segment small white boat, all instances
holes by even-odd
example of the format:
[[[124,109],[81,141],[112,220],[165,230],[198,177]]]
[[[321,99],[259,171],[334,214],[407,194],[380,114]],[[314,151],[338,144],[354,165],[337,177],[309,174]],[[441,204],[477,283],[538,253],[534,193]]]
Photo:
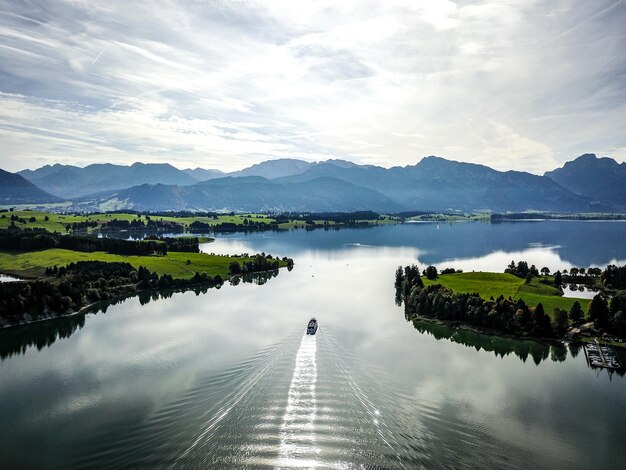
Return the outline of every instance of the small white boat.
[[[316,318],[312,318],[309,322],[307,326],[307,335],[314,335],[316,332],[318,328],[318,324]]]

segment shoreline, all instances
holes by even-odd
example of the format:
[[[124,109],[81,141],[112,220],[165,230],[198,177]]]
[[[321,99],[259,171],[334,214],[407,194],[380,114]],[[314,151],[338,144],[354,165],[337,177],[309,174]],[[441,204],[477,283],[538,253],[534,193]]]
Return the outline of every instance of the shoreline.
[[[521,336],[508,333],[502,333],[497,330],[488,328],[475,326],[456,321],[441,320],[441,319],[414,314],[406,320],[410,322],[420,321],[448,327],[452,329],[458,329],[486,336],[490,336],[505,339],[520,341],[532,341],[547,344],[576,344],[583,345],[594,340],[605,341],[599,336],[593,336],[585,337],[586,341],[581,338],[567,341],[561,338],[561,339],[546,337]],[[626,351],[626,344],[612,342],[611,345],[615,348],[619,348]]]
[[[164,292],[179,293],[183,293],[198,287],[215,288],[220,288],[227,280],[231,285],[235,286],[232,281],[235,278],[242,278],[241,274],[232,274],[220,284],[210,285],[199,283],[176,289],[168,288],[153,288],[137,290],[136,292],[117,296],[104,300],[99,300],[82,306],[78,311],[66,312],[55,315],[45,314],[37,318],[24,321],[20,320],[17,324],[4,323],[5,318],[0,316],[0,331],[17,327],[30,325],[43,322],[80,315],[86,315],[89,313],[99,313],[87,311],[100,303],[105,303],[110,304],[118,301],[135,297],[143,293],[159,293]],[[273,272],[275,270],[266,270],[248,274],[252,276]],[[277,269],[276,271],[288,267],[284,266]],[[32,278],[31,280],[37,280],[37,278]],[[11,281],[15,283],[21,281]]]

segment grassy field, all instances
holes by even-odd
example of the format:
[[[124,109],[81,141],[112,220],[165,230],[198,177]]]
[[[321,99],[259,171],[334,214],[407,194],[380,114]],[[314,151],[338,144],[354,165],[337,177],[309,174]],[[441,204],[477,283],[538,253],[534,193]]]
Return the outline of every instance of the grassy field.
[[[104,252],[95,252],[89,253],[60,249],[49,249],[34,252],[16,253],[0,252],[0,271],[5,273],[28,277],[39,277],[43,275],[46,267],[59,266],[64,266],[72,262],[94,260],[112,262],[127,262],[137,268],[143,266],[160,274],[170,274],[175,278],[191,278],[195,272],[205,272],[211,276],[219,275],[225,278],[229,277],[229,264],[234,261],[243,262],[251,258],[231,257],[198,253],[171,252],[164,256],[129,256],[117,255]],[[286,265],[281,260],[281,266]],[[188,259],[191,263],[187,264]]]
[[[42,228],[49,231],[66,232],[66,224],[71,224],[75,222],[96,221],[99,225],[114,219],[121,220],[146,220],[143,216],[139,217],[135,214],[125,213],[106,214],[96,213],[85,215],[68,215],[36,211],[20,210],[16,210],[12,212],[5,212],[0,215],[0,229],[8,228],[11,223],[11,215],[15,215],[25,222],[16,222],[16,225],[21,228]],[[242,225],[245,219],[263,223],[269,223],[275,220],[264,214],[238,214],[236,215],[219,215],[217,219],[206,217],[185,217],[151,216],[152,220],[160,220],[177,222],[187,227],[194,221],[202,222],[211,225],[215,225],[227,222]],[[36,218],[34,222],[29,221],[32,217]]]
[[[584,310],[588,310],[589,299],[562,298],[558,289],[539,282],[542,278],[551,280],[550,276],[534,278],[529,285],[525,285],[524,280],[511,274],[482,272],[469,272],[440,275],[436,280],[423,279],[426,285],[439,283],[458,293],[478,293],[483,299],[496,298],[502,294],[505,298],[522,299],[532,308],[541,302],[544,307],[545,312],[551,316],[555,308],[569,310],[576,300],[580,303]]]
[[[7,229],[11,223],[11,216],[15,215],[21,220],[14,224],[20,228],[42,228],[49,231],[65,233],[67,225],[77,222],[95,221],[100,225],[114,219],[121,220],[145,220],[144,216],[139,217],[135,214],[127,213],[96,213],[84,215],[68,215],[37,211],[23,210],[16,210],[12,212],[3,212],[0,216],[0,229]],[[180,223],[186,228],[195,221],[205,223],[212,226],[224,223],[232,223],[238,225],[243,225],[245,219],[255,222],[266,224],[274,222],[276,220],[266,214],[250,214],[220,215],[216,219],[209,217],[196,217],[150,216],[152,220],[170,221]],[[381,220],[365,221],[355,221],[376,225],[397,223],[399,218],[385,215]],[[307,226],[305,221],[295,219],[285,223],[279,224],[279,228],[288,229]],[[323,225],[325,220],[315,220],[316,224]],[[328,225],[335,225],[334,221],[328,221]],[[31,221],[34,216],[35,220]]]

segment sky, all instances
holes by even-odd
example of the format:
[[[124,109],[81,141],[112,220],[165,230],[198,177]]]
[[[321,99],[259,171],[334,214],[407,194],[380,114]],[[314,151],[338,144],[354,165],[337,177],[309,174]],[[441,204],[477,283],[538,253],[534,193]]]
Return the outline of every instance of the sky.
[[[458,1],[443,0],[331,1],[182,0],[174,1],[0,1],[0,168],[10,171],[56,163],[84,166],[90,163],[166,162],[180,168],[199,167],[231,171],[274,158],[297,158],[310,161],[338,158],[385,167],[411,165],[429,155],[540,174],[588,152],[626,162],[626,0],[536,0]]]

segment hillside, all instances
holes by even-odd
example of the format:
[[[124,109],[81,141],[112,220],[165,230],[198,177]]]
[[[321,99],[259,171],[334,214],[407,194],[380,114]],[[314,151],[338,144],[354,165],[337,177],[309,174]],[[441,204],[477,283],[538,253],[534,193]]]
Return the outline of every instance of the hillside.
[[[0,204],[18,204],[41,203],[53,203],[62,201],[59,197],[52,195],[33,184],[20,175],[8,172],[0,169]]]
[[[228,176],[238,177],[255,176],[260,176],[269,179],[274,179],[282,177],[300,174],[307,170],[312,164],[303,160],[293,159],[278,159],[274,160],[270,160],[257,164],[251,166],[242,170],[229,173]]]
[[[197,183],[197,179],[178,169],[169,164],[147,164],[138,162],[130,166],[116,165],[110,163],[89,165],[83,168],[67,165],[45,166],[37,170],[24,170],[19,173],[33,183],[48,192],[67,198],[73,198],[100,191],[117,190],[147,183],[156,184],[187,185]]]
[[[611,204],[618,204],[622,210],[626,210],[626,163],[619,164],[611,158],[599,158],[594,154],[585,154],[570,162],[568,162],[562,167],[545,173],[546,176],[574,193],[591,199],[600,203]]]
[[[219,170],[209,169],[204,169],[199,167],[195,167],[197,168],[191,169],[191,168],[182,170],[187,174],[198,181],[204,181],[217,178],[224,177],[225,173]]]
[[[413,166],[386,168],[371,166],[339,166],[331,162],[316,164],[302,174],[280,179],[281,181],[302,182],[321,177],[332,177],[378,191],[412,210],[465,210],[521,211],[528,210],[551,211],[585,211],[591,208],[589,201],[563,188],[548,178],[521,172],[500,172],[482,165],[451,161],[431,155]]]
[[[346,211],[373,210],[383,212],[392,212],[403,210],[402,206],[373,190],[356,186],[333,178],[320,178],[300,184],[273,182],[261,177],[227,177],[208,181],[190,186],[154,185],[142,185],[115,192],[98,194],[87,198],[82,198],[83,203],[89,201],[95,207],[112,200],[123,201],[116,208],[131,208],[135,210],[201,210],[205,211],[220,210],[246,211],[250,212],[265,211]]]

